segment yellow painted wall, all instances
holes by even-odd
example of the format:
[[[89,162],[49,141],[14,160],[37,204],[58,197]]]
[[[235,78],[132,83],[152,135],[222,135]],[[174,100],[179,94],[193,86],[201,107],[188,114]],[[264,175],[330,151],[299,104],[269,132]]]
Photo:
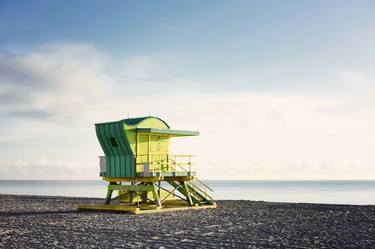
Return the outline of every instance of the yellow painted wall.
[[[138,155],[142,155],[149,154],[149,135],[147,134],[139,134],[138,141]]]
[[[134,155],[136,155],[136,128],[135,126],[131,126],[124,124],[124,128],[129,144]]]
[[[155,135],[151,135],[150,138],[151,142],[150,149],[150,153],[155,154],[168,154],[169,150],[169,142],[170,140],[168,136]]]
[[[168,128],[166,124],[160,120],[156,118],[151,117],[144,120],[137,125],[137,127],[142,128],[155,128],[164,129],[168,129]]]
[[[124,130],[125,128],[127,138],[134,155],[138,156],[138,161],[141,162],[153,161],[151,160],[158,161],[167,162],[168,160],[167,156],[169,153],[170,138],[164,135],[138,134],[138,147],[137,145],[136,128],[151,128],[166,129],[168,128],[166,124],[160,120],[156,118],[147,118],[136,126],[124,125]],[[142,166],[138,165],[137,170],[138,172],[142,171]],[[162,170],[167,170],[164,166]]]

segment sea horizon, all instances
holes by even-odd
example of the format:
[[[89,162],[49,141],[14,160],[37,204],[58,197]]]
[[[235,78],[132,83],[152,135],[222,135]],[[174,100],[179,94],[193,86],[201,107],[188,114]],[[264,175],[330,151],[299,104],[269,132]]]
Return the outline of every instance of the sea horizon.
[[[375,205],[375,188],[375,180],[272,180],[202,180],[214,190],[213,195],[216,200],[246,200],[276,202],[308,203],[331,204],[370,205]],[[73,179],[59,180],[13,179],[4,179],[0,181],[0,194],[29,195],[54,196],[79,197],[85,197],[104,198],[106,191],[106,182],[100,179],[96,180],[92,179],[78,180]]]

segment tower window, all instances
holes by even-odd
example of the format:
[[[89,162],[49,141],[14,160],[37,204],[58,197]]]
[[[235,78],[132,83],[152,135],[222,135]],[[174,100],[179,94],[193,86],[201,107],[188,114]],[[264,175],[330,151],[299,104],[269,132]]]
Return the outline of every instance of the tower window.
[[[115,138],[112,137],[109,139],[111,144],[112,144],[113,147],[118,147],[118,145],[115,139]]]

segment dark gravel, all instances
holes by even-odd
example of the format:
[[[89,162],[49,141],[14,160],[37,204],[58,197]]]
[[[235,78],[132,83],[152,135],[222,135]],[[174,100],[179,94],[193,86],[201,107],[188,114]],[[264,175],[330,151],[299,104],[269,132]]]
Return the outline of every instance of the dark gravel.
[[[101,199],[29,196],[0,195],[0,248],[126,248],[130,247],[153,248],[341,248],[375,248],[375,206],[363,206],[276,203],[245,201],[217,201],[218,209],[197,210],[141,215],[122,213],[94,212],[75,212],[76,205],[80,203],[100,203]]]

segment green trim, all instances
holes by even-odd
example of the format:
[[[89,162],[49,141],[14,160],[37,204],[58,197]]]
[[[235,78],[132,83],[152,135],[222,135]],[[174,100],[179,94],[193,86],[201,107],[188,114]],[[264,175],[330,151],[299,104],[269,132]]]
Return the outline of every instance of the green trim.
[[[139,133],[156,134],[174,136],[195,136],[199,135],[199,132],[197,131],[175,130],[167,129],[149,128],[136,128],[136,131]]]
[[[109,185],[108,188],[108,190],[121,190],[138,191],[153,191],[154,187],[153,186],[145,185]]]
[[[104,176],[109,177],[136,177],[135,157],[132,151],[128,140],[124,131],[124,125],[122,121],[107,123],[100,124],[96,124],[96,134],[100,144],[104,152],[106,159],[106,171]]]

